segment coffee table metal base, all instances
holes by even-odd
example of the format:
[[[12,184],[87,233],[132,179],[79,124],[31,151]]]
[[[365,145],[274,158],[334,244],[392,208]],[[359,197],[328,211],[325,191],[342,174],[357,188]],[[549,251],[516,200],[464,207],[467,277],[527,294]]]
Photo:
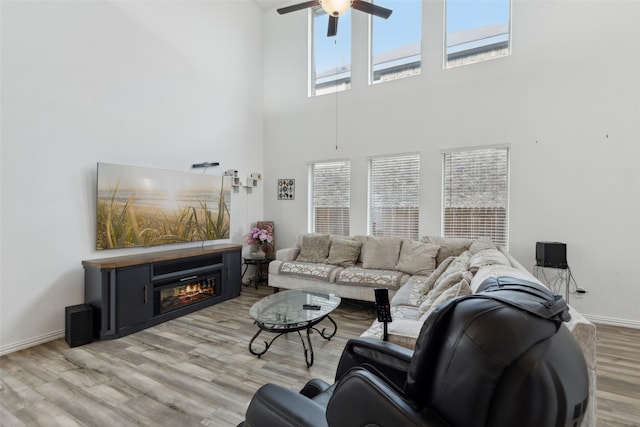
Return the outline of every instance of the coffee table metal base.
[[[321,337],[329,341],[337,333],[337,325],[333,319],[328,315],[310,322],[305,322],[301,324],[284,326],[280,325],[272,326],[259,322],[255,322],[259,329],[252,338],[249,344],[249,351],[253,354],[259,357],[267,352],[275,340],[281,336],[291,332],[296,332],[300,339],[303,347],[305,360],[307,367],[313,366],[314,356],[313,349],[310,337],[310,330],[312,329],[318,332]],[[278,334],[269,341],[264,340],[264,349],[260,351],[255,351],[252,347],[255,340],[263,331]],[[319,329],[314,327],[319,323],[326,318],[333,324],[333,329],[330,334],[327,334],[326,328]],[[306,330],[306,343],[300,331]]]

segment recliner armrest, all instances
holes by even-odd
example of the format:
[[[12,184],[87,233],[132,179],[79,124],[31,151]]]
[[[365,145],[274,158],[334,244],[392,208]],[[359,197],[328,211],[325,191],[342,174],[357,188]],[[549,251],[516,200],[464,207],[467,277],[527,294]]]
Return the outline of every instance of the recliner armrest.
[[[348,373],[337,383],[332,396],[327,406],[326,417],[332,427],[346,427],[372,425],[381,426],[410,426],[443,427],[447,425],[441,418],[427,408],[423,409],[416,408],[406,398],[403,393],[399,393],[383,380],[367,370],[355,368]],[[353,410],[353,408],[362,408],[367,410]]]
[[[246,412],[246,419],[243,427],[295,427],[301,426],[316,427],[328,427],[325,415],[325,408],[306,397],[289,389],[273,384],[266,384],[259,389],[253,397]]]
[[[351,339],[348,341],[342,354],[336,373],[336,381],[340,380],[351,368],[365,364],[371,365],[401,388],[403,385],[413,353],[413,350],[388,342],[372,338],[364,338],[360,337]]]

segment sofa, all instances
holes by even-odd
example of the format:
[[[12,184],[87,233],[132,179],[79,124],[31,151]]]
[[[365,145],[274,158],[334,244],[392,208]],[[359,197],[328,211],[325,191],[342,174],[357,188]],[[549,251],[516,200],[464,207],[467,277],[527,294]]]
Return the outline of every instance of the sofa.
[[[489,277],[510,277],[541,283],[507,251],[486,238],[474,239],[452,239],[426,235],[418,241],[398,238],[380,238],[369,236],[342,237],[311,233],[303,233],[298,236],[296,247],[277,250],[276,259],[269,264],[269,286],[277,288],[315,290],[338,295],[343,298],[371,301],[375,300],[373,288],[388,288],[391,301],[392,322],[388,324],[388,341],[413,349],[424,320],[437,307],[449,299],[472,293]],[[576,339],[585,357],[589,374],[590,401],[582,426],[596,426],[596,401],[595,326],[570,306],[571,319],[566,325]],[[375,319],[372,324],[361,336],[383,339],[383,326]]]

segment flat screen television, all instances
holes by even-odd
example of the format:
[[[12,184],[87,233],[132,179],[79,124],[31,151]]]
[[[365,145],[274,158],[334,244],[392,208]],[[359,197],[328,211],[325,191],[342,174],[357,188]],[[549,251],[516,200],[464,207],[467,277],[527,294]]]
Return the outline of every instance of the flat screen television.
[[[228,239],[230,232],[230,220],[231,182],[223,176],[120,165],[107,163],[97,163],[97,209],[96,250],[131,247],[150,246],[198,241]]]

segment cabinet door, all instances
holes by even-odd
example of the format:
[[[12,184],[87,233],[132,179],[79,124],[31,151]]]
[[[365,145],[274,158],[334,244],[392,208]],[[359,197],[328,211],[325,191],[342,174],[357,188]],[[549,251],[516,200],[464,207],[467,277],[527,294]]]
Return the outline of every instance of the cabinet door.
[[[235,297],[240,295],[241,289],[241,251],[229,251],[224,253],[224,264],[226,272],[223,285],[224,287],[223,294],[228,297]]]
[[[137,266],[117,269],[116,276],[116,306],[117,318],[116,323],[118,329],[138,323],[145,322],[152,318],[153,314],[153,290],[150,280],[150,275],[149,264]]]

